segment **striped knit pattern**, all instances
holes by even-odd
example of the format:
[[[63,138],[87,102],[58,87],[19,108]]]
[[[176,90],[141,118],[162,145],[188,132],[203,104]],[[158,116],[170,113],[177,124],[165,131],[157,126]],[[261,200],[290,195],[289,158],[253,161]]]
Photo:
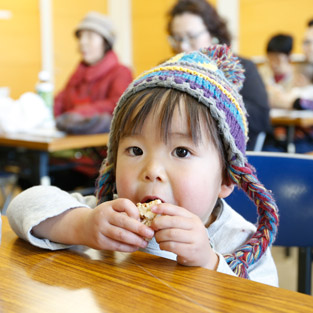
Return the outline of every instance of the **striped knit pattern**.
[[[225,255],[225,259],[236,274],[241,277],[248,277],[247,271],[249,266],[258,261],[275,238],[277,232],[278,218],[277,207],[270,193],[258,180],[253,169],[247,162],[245,154],[248,129],[245,107],[239,92],[244,80],[243,69],[238,60],[225,45],[218,45],[187,54],[183,53],[177,55],[166,62],[140,75],[128,88],[121,97],[115,110],[111,126],[112,131],[119,127],[115,121],[120,109],[128,98],[142,90],[157,87],[171,88],[188,94],[198,100],[199,104],[205,105],[209,110],[211,115],[215,121],[224,146],[229,167],[228,171],[232,180],[247,193],[251,200],[256,204],[259,218],[256,232],[250,240],[240,247],[232,255]],[[107,157],[100,170],[97,186],[98,203],[113,199],[115,184],[114,166],[116,161],[112,157],[112,152],[116,139],[110,136]]]

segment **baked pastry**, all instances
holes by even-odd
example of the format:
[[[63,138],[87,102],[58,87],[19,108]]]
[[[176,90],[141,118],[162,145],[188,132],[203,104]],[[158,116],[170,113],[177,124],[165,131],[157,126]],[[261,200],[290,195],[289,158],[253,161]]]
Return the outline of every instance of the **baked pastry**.
[[[139,210],[140,215],[140,219],[142,223],[148,226],[151,226],[152,222],[156,215],[155,213],[151,212],[151,208],[156,205],[161,203],[162,202],[158,199],[157,199],[147,203],[137,203],[136,205]]]

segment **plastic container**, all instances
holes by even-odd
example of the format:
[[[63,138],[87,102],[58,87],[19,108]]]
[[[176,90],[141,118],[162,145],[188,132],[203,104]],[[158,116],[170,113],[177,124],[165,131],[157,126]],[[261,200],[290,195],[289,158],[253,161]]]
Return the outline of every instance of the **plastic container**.
[[[36,91],[39,96],[43,99],[53,117],[53,101],[54,103],[53,94],[54,85],[51,83],[51,78],[49,72],[45,71],[40,71],[38,77],[39,81],[36,85]]]

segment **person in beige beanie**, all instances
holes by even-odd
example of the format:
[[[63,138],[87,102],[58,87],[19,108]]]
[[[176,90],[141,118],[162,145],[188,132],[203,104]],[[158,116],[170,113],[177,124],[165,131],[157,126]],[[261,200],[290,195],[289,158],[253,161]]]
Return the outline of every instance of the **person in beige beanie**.
[[[81,60],[66,84],[63,90],[55,97],[54,106],[54,115],[56,119],[56,124],[59,129],[68,133],[77,134],[108,132],[113,111],[119,98],[132,80],[132,74],[130,69],[120,63],[116,54],[113,49],[116,36],[113,24],[109,17],[98,12],[88,12],[73,31],[78,41],[78,46],[81,56]],[[72,190],[77,187],[81,187],[85,188],[94,187],[94,182],[97,175],[101,160],[105,155],[105,149],[103,148],[98,153],[102,156],[95,158],[94,152],[92,155],[87,151],[73,152],[74,157],[68,161],[86,165],[66,170],[58,171],[51,173],[52,184],[56,185],[66,190]],[[23,189],[31,186],[35,183],[29,182],[20,182]],[[54,155],[51,161],[59,162],[61,159]]]

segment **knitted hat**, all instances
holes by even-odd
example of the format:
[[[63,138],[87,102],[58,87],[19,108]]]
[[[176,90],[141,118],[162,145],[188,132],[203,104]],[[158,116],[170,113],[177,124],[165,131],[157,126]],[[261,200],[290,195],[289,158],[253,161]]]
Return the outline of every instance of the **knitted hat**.
[[[109,141],[107,159],[103,162],[97,184],[97,195],[99,203],[113,198],[115,179],[114,169],[116,160],[113,159],[112,147],[117,147],[116,139],[112,135],[119,126],[116,122],[116,117],[128,98],[142,90],[150,88],[161,87],[173,89],[186,93],[197,100],[199,104],[207,107],[212,117],[215,121],[224,147],[228,166],[227,170],[233,182],[243,189],[257,206],[259,216],[257,230],[251,239],[232,254],[224,256],[229,265],[238,276],[247,277],[247,268],[259,259],[274,240],[277,230],[278,220],[277,207],[271,195],[257,179],[254,168],[248,164],[245,154],[248,129],[245,107],[239,92],[244,80],[243,69],[237,57],[233,55],[226,45],[218,45],[186,54],[181,53],[162,64],[140,75],[128,88],[121,97],[115,109],[111,127],[111,133]]]
[[[83,18],[77,27],[75,31],[75,35],[78,36],[79,31],[84,30],[90,30],[96,32],[105,38],[111,46],[113,46],[115,39],[115,33],[112,21],[109,18],[109,17],[102,14],[98,12],[93,12],[91,11]]]

